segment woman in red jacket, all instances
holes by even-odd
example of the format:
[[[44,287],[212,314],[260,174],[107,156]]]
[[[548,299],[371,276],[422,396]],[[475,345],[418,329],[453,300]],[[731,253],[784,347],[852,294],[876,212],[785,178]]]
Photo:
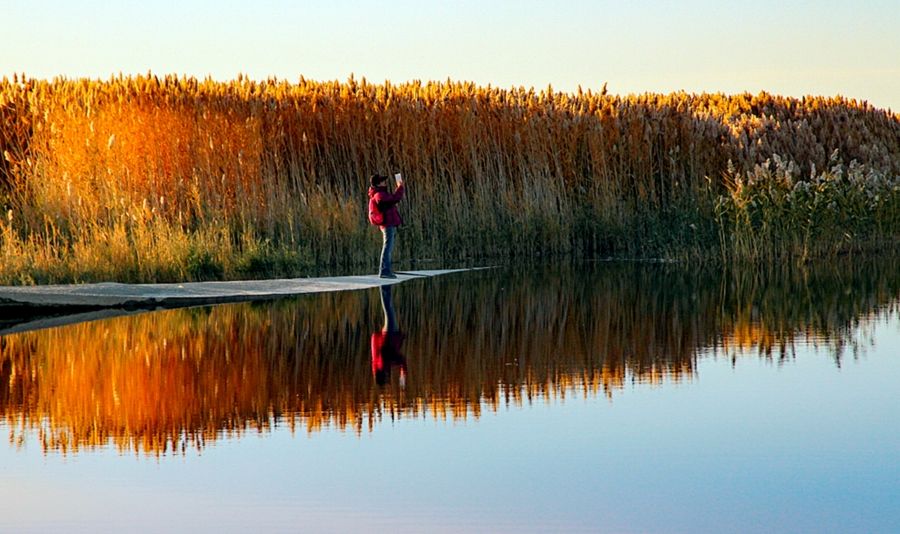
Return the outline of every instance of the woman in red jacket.
[[[395,240],[396,228],[403,223],[396,206],[403,198],[405,191],[404,182],[400,173],[395,173],[395,178],[397,186],[392,194],[388,189],[386,183],[389,177],[375,174],[371,176],[370,181],[371,186],[368,191],[369,201],[369,218],[371,223],[380,227],[383,235],[383,245],[381,255],[379,275],[382,278],[397,278],[392,269],[392,252]]]

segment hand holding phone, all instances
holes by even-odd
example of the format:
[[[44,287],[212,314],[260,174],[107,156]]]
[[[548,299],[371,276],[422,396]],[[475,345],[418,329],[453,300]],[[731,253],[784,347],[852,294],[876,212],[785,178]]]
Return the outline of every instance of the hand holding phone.
[[[394,174],[394,177],[398,186],[402,185],[403,183],[403,179],[401,173],[400,174],[399,172]]]

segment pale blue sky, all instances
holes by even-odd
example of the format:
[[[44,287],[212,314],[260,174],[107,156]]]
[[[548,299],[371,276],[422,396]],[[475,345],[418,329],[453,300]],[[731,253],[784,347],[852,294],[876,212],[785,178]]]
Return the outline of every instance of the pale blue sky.
[[[106,78],[115,73],[175,73],[229,79],[242,72],[254,77],[345,79],[352,73],[371,81],[451,78],[504,87],[524,85],[572,91],[579,86],[597,89],[606,81],[611,92],[621,93],[674,90],[739,92],[764,90],[785,95],[842,94],[900,111],[900,0],[736,1],[719,0],[651,1],[407,1],[239,2],[196,0],[131,2],[0,0],[0,76],[22,71],[40,78],[58,75]]]

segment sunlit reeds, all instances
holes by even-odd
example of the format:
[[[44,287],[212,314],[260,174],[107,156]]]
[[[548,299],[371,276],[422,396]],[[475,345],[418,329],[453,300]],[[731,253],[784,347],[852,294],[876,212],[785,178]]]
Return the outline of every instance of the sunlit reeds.
[[[520,88],[502,89],[450,82],[374,84],[352,78],[345,82],[215,81],[149,75],[104,81],[5,79],[0,83],[0,199],[2,206],[0,281],[7,283],[110,279],[148,281],[297,274],[312,265],[357,265],[373,258],[378,245],[366,223],[364,193],[368,174],[401,170],[410,178],[401,257],[456,259],[477,256],[538,255],[554,253],[656,255],[720,254],[735,227],[715,212],[716,198],[733,198],[733,180],[776,156],[795,165],[794,180],[808,182],[812,169],[830,170],[839,161],[890,180],[900,175],[900,117],[855,100],[813,97],[798,99],[768,95],[687,94],[619,96],[587,91],[574,94]],[[897,237],[896,190],[878,190],[892,198],[858,237],[889,239]],[[824,230],[814,235],[818,244],[798,254],[835,250],[847,240]],[[745,250],[739,245],[725,252],[740,255]]]

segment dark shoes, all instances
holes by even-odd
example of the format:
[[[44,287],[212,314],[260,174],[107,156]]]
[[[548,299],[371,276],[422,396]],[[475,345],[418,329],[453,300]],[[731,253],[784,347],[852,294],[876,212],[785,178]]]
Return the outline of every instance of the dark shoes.
[[[396,279],[397,278],[396,274],[390,273],[386,273],[388,274],[379,274],[380,278],[392,279]]]

